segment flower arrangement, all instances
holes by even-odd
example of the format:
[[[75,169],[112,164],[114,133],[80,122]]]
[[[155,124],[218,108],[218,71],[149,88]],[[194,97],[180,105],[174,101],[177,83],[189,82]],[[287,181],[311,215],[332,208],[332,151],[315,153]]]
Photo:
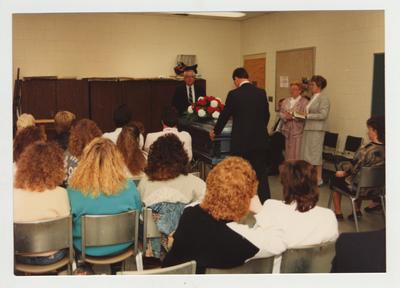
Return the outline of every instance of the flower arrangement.
[[[188,107],[187,111],[187,115],[191,120],[198,119],[218,119],[219,116],[221,111],[223,110],[224,106],[220,98],[212,96],[201,96],[203,97],[199,97],[197,101],[189,106]]]

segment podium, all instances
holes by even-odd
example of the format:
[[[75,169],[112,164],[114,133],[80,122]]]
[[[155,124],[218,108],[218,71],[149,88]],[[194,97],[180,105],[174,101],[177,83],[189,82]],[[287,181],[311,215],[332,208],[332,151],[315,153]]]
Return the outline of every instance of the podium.
[[[188,132],[192,138],[192,148],[194,160],[198,163],[200,170],[200,178],[205,179],[210,169],[226,157],[230,155],[230,145],[232,126],[232,120],[228,121],[220,135],[216,136],[213,142],[209,137],[209,133],[214,127],[216,123],[216,120],[211,120],[189,121],[184,118],[180,118],[178,126],[179,130]]]

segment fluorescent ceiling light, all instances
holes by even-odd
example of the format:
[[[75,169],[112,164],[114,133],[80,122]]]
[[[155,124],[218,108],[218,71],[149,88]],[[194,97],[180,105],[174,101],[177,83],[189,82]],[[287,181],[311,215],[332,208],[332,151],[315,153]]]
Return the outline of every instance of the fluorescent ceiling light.
[[[192,12],[186,14],[192,15],[205,16],[222,17],[226,17],[237,18],[244,17],[246,14],[242,12]]]

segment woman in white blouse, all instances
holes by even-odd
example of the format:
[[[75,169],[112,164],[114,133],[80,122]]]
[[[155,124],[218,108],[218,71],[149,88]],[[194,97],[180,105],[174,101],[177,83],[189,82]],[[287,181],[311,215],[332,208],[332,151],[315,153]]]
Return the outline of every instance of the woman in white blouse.
[[[283,187],[283,201],[272,199],[267,200],[263,205],[259,203],[255,205],[254,200],[251,208],[255,213],[256,223],[253,229],[257,229],[261,228],[273,239],[280,237],[286,249],[299,248],[306,246],[320,244],[327,242],[332,242],[336,240],[338,236],[338,224],[334,213],[329,209],[316,206],[319,196],[316,167],[302,160],[285,162],[281,168],[280,176]],[[280,263],[281,257],[276,257],[274,265],[274,272],[279,272]],[[276,254],[284,253],[284,249],[274,249],[268,248]],[[282,244],[278,242],[277,242],[281,248]]]

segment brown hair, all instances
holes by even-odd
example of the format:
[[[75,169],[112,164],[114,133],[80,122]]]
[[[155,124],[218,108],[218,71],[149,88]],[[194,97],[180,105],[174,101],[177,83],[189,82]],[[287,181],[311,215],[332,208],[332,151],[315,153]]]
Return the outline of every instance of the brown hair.
[[[94,121],[87,119],[81,119],[71,128],[68,146],[68,149],[71,154],[76,157],[80,157],[86,145],[94,139],[94,138],[102,136],[102,131],[98,127]]]
[[[99,137],[92,140],[85,148],[77,167],[69,181],[69,186],[85,195],[89,195],[90,194],[96,197],[102,192],[108,196],[119,193],[127,184],[127,179],[124,170],[125,166],[122,155],[121,155],[116,146],[111,140]]]
[[[317,172],[315,167],[309,163],[303,160],[297,160],[295,161],[285,161],[280,167],[280,173],[281,183],[283,186],[283,197],[286,204],[290,204],[294,201],[296,201],[297,206],[296,210],[300,212],[305,212],[313,208],[319,200],[319,193],[317,183]]]
[[[138,127],[132,124],[129,126],[124,126],[120,134],[117,141],[117,146],[123,157],[126,165],[132,175],[137,175],[144,170],[144,168],[146,165],[146,160],[143,154],[141,149],[139,147],[139,143],[140,131]]]
[[[64,157],[63,151],[55,142],[35,142],[27,147],[21,155],[17,163],[18,170],[17,168],[14,187],[32,191],[43,191],[47,189],[54,189],[62,182],[65,173],[64,168]]]
[[[43,126],[38,127],[36,126],[29,126],[25,128],[24,128],[17,133],[14,139],[13,144],[13,159],[15,162],[18,161],[19,157],[26,147],[33,143],[37,141],[46,141],[47,137]]]
[[[167,134],[166,135],[159,137],[150,147],[148,158],[148,164],[145,170],[145,172],[151,181],[164,181],[175,178],[182,174],[187,176],[188,172],[188,164],[189,160],[186,152],[184,149],[183,144],[175,134]]]
[[[380,142],[385,143],[385,117],[383,116],[373,116],[367,120],[367,126],[372,128],[372,129],[376,130],[377,135]]]
[[[76,117],[75,114],[72,113],[68,111],[61,111],[57,112],[54,118],[55,124],[54,122],[56,132],[59,134],[67,132],[70,130],[72,124]]]
[[[217,220],[237,221],[248,213],[251,199],[256,193],[258,185],[256,174],[249,163],[245,160],[239,157],[228,157],[214,167],[208,174],[206,182],[206,193],[200,207],[209,213],[214,218]]]
[[[311,79],[310,78],[310,82],[314,82],[317,86],[318,87],[322,90],[327,86],[327,81],[323,76],[317,75],[313,75]]]

